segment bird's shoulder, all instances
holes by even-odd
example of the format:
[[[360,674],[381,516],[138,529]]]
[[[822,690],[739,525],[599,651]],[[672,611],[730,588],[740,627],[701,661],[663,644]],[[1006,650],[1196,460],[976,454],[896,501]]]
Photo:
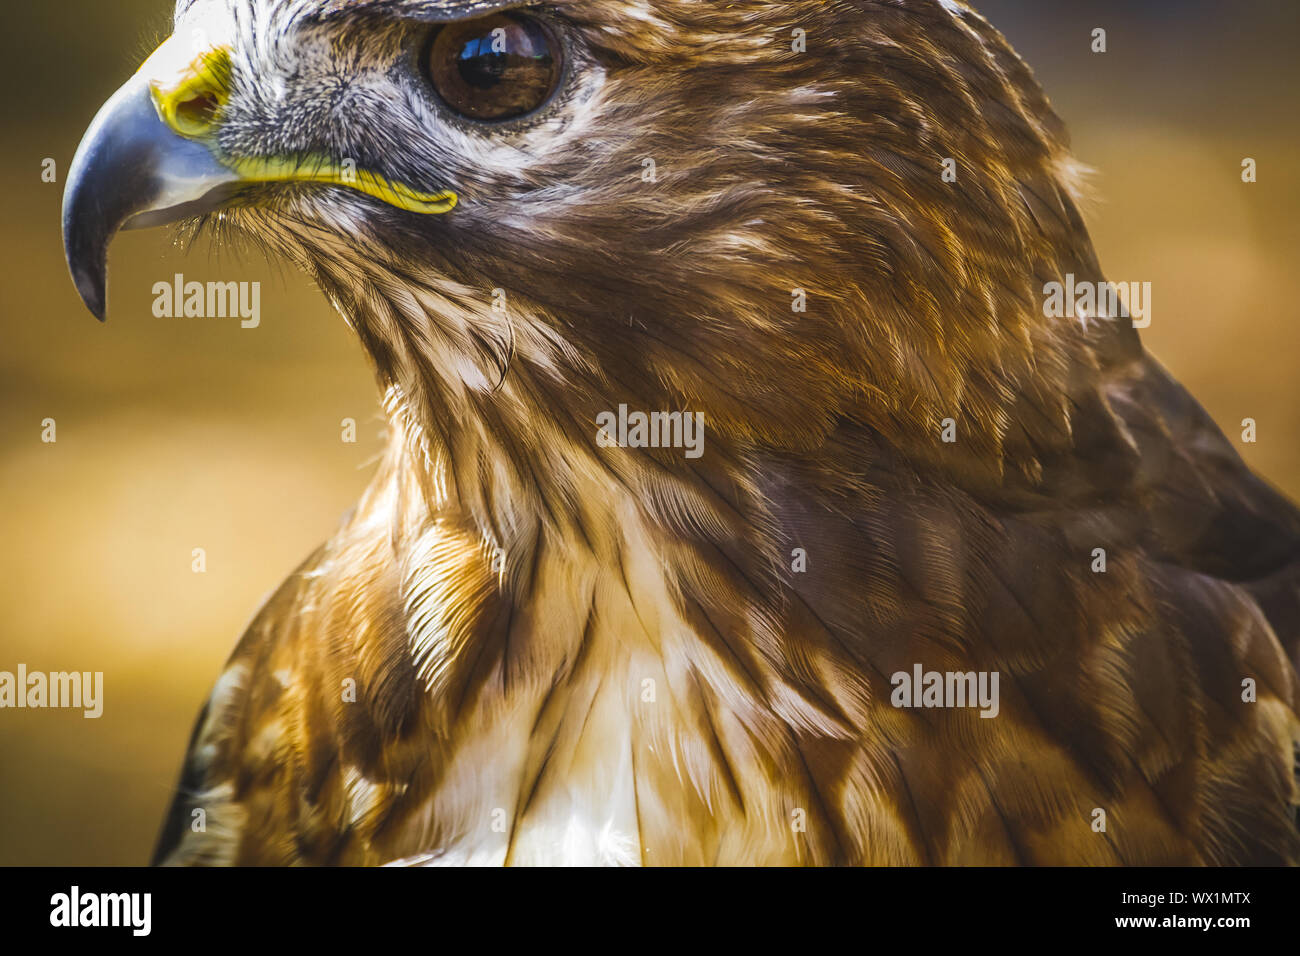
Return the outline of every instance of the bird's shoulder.
[[[492,586],[492,557],[452,515],[439,516],[401,546],[374,525],[375,514],[362,506],[330,541],[313,553],[266,601],[238,643],[196,721],[184,761],[178,791],[155,852],[155,863],[279,865],[298,861],[381,863],[371,839],[407,788],[421,788],[432,771],[431,754],[447,733],[447,708],[433,714],[425,687],[431,676],[430,650],[411,634],[446,636],[459,631],[467,642],[502,619],[505,599]],[[467,662],[440,687],[440,700],[465,700],[487,676]]]
[[[761,485],[784,548],[804,552],[804,573],[789,574],[788,640],[804,641],[803,658],[852,661],[856,691],[840,695],[841,704],[888,696],[894,675],[921,672],[999,674],[1003,707],[997,720],[969,720],[964,713],[936,709],[893,728],[896,786],[918,802],[909,819],[915,845],[933,847],[945,814],[990,821],[992,843],[1005,842],[1007,861],[1052,860],[1048,847],[1070,847],[1069,859],[1118,862],[1275,862],[1300,859],[1295,813],[1300,787],[1293,774],[1299,744],[1300,522],[1295,507],[1251,472],[1205,411],[1148,354],[1126,349],[1078,379],[1071,394],[1071,429],[1054,448],[1043,443],[1033,478],[1006,472],[998,482],[962,465],[962,448],[901,448],[861,421],[842,421],[822,459],[852,464],[829,470],[811,458],[766,461]],[[1110,812],[1110,835],[1093,842],[1089,828],[1070,829],[1097,809]],[[923,768],[942,765],[974,788],[960,808],[948,806],[965,785],[927,775]],[[1074,823],[1046,839],[1058,818]]]

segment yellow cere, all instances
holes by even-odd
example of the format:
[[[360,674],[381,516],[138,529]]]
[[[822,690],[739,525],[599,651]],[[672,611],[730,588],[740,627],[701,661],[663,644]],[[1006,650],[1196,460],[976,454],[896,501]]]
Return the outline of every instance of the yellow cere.
[[[447,213],[456,206],[459,197],[453,191],[421,192],[374,172],[356,168],[354,163],[316,156],[298,157],[232,157],[216,154],[214,132],[230,92],[231,60],[228,48],[215,48],[199,55],[183,69],[175,82],[152,81],[150,88],[159,116],[170,129],[188,139],[205,140],[221,163],[248,183],[310,182],[351,188],[403,210],[424,214]]]
[[[164,123],[180,136],[193,139],[203,138],[213,131],[219,114],[229,95],[231,71],[230,52],[225,47],[203,52],[182,70],[178,82],[165,82],[157,79],[150,83],[150,91],[159,114]]]

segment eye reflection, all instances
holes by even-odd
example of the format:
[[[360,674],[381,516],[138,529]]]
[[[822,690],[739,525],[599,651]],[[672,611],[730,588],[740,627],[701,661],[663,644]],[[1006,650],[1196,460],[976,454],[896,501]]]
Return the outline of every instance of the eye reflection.
[[[553,34],[542,22],[522,14],[504,13],[444,26],[435,37],[429,54],[428,73],[438,95],[455,112],[472,119],[501,120],[526,114],[543,106],[557,87],[561,72],[560,47]]]

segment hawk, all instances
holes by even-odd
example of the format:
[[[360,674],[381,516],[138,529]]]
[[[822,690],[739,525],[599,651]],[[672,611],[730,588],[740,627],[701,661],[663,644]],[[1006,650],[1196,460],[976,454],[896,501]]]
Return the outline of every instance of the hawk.
[[[384,460],[353,513],[265,604],[230,658],[197,722],[156,860],[168,864],[1276,864],[1300,862],[1295,766],[1300,729],[1300,512],[1249,470],[1206,413],[1148,353],[1123,310],[1049,316],[1043,291],[1053,283],[1106,283],[1078,209],[1078,173],[1061,124],[1027,66],[984,18],[956,0],[552,0],[181,0],[173,34],[100,110],[69,172],[63,223],[71,273],[88,307],[103,318],[107,244],[117,229],[182,221],[249,237],[302,267],[354,330],[374,366],[392,434]]]

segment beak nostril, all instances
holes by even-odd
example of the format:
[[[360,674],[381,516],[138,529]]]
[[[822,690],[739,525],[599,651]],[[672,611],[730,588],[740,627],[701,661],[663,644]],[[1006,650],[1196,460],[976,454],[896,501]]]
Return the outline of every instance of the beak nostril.
[[[223,47],[206,52],[187,64],[177,75],[168,74],[152,81],[150,87],[159,116],[176,133],[184,137],[199,139],[207,137],[219,120],[219,115],[229,95],[231,73],[229,51]]]
[[[174,111],[175,120],[180,131],[188,135],[200,135],[214,125],[221,106],[219,98],[214,93],[204,92],[176,104]]]

